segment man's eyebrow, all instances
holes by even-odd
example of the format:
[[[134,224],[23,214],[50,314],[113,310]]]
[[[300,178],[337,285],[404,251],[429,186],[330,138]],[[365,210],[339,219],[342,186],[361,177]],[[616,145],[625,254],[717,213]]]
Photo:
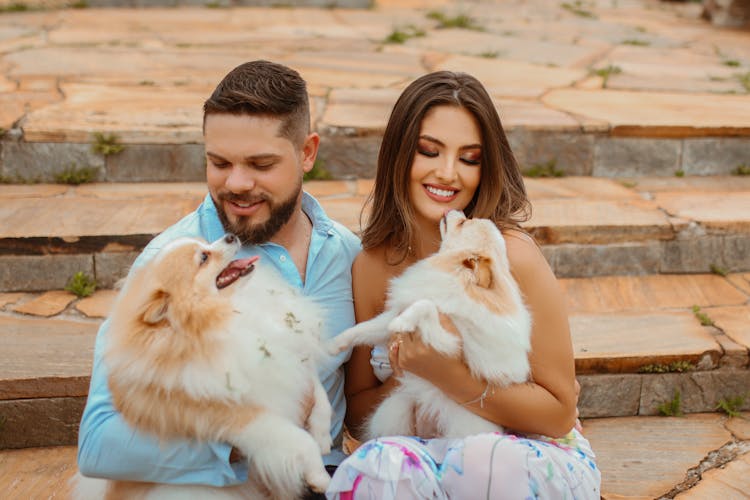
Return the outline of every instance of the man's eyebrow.
[[[436,144],[442,147],[446,146],[443,142],[438,139],[426,134],[419,135],[419,139],[423,139]],[[471,144],[462,146],[459,148],[460,150],[477,149],[481,149],[482,145],[477,143],[478,144]]]
[[[248,156],[243,159],[246,163],[252,163],[260,161],[277,160],[281,158],[281,156],[277,154],[271,153],[263,153],[259,154],[253,155]],[[213,152],[207,151],[206,155],[214,159],[226,162],[227,160],[221,156]]]

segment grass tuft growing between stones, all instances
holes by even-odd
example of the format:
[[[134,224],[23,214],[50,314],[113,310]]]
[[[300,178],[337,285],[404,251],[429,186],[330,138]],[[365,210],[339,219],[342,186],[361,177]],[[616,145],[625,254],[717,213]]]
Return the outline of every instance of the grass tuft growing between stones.
[[[72,276],[65,287],[65,290],[71,292],[79,298],[87,297],[93,294],[97,286],[95,280],[87,275],[86,273],[79,271]]]
[[[681,373],[695,370],[696,366],[692,363],[684,360],[680,360],[665,364],[660,363],[645,365],[638,369],[638,373]]]
[[[592,19],[597,19],[597,16],[580,0],[576,0],[573,2],[564,2],[560,4],[561,8],[568,11],[577,16],[580,17]]]
[[[605,67],[597,69],[592,70],[591,73],[602,78],[602,88],[607,88],[608,82],[611,76],[622,73],[622,69],[615,65],[610,64]]]
[[[701,326],[714,326],[714,322],[706,313],[702,312],[700,307],[697,305],[693,305],[692,310],[694,315],[700,322]]]
[[[59,184],[78,185],[93,182],[97,174],[97,169],[90,167],[82,167],[80,168],[74,164],[66,168],[55,176],[55,182]]]
[[[119,153],[125,149],[123,145],[119,143],[119,137],[113,133],[106,134],[102,132],[94,132],[94,142],[92,145],[92,152],[107,156]]]
[[[684,415],[682,408],[682,404],[681,395],[680,391],[676,389],[672,399],[661,404],[657,408],[660,415],[665,416],[675,416],[679,417]]]
[[[13,2],[7,5],[0,6],[0,13],[26,12],[32,9],[26,4],[22,2]]]
[[[522,172],[524,176],[532,178],[550,178],[565,177],[565,171],[556,168],[556,159],[552,159],[544,163],[537,163]]]
[[[442,29],[453,28],[480,31],[484,31],[483,27],[477,23],[477,21],[467,14],[458,14],[454,16],[450,16],[443,12],[434,10],[427,13],[426,17],[438,22],[437,28]]]
[[[313,167],[310,171],[305,173],[303,177],[303,182],[314,180],[328,180],[332,179],[332,174],[325,167],[325,161],[319,158],[315,160]]]
[[[750,92],[750,72],[746,72],[748,73],[740,74],[736,75],[741,85],[742,85],[746,92]]]
[[[425,31],[411,24],[406,26],[394,29],[384,40],[385,43],[392,44],[402,44],[412,38],[424,37],[426,35]]]
[[[750,165],[742,164],[736,168],[732,171],[732,175],[742,176],[746,176],[750,175]]]
[[[679,169],[674,172],[674,176],[680,178],[684,177],[685,176],[685,172],[683,169]]]
[[[85,9],[89,7],[89,4],[87,0],[77,0],[69,4],[70,8],[75,9]]]
[[[650,46],[651,44],[649,41],[637,39],[626,39],[621,42],[621,44],[625,45],[638,46]]]
[[[728,271],[724,268],[720,266],[711,263],[710,267],[710,271],[714,274],[724,277],[728,276]]]
[[[742,415],[740,411],[745,402],[746,396],[741,395],[731,398],[724,398],[719,401],[715,409],[722,411],[731,417],[738,417]]]

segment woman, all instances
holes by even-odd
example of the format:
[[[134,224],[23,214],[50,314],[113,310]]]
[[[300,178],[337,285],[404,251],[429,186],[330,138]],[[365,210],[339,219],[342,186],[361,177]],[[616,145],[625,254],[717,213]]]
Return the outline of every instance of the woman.
[[[469,217],[491,218],[503,231],[512,272],[532,314],[532,349],[530,355],[533,382],[500,388],[473,377],[461,359],[447,358],[428,348],[409,332],[400,333],[386,346],[355,348],[346,368],[347,426],[355,436],[378,403],[398,384],[398,375],[405,370],[427,380],[474,413],[513,431],[506,434],[486,434],[460,439],[430,439],[430,422],[416,422],[419,437],[385,437],[362,444],[338,469],[327,494],[329,498],[452,498],[456,499],[599,498],[600,475],[587,441],[575,430],[577,390],[565,300],[550,269],[538,246],[519,226],[528,219],[530,208],[523,181],[491,98],[481,84],[470,75],[442,71],[425,75],[408,86],[395,104],[381,144],[375,183],[369,202],[371,214],[362,235],[363,249],[352,266],[356,321],[365,321],[383,311],[388,282],[415,262],[437,251],[440,244],[439,220],[447,210],[462,209]],[[445,328],[456,330],[448,319],[442,318]]]

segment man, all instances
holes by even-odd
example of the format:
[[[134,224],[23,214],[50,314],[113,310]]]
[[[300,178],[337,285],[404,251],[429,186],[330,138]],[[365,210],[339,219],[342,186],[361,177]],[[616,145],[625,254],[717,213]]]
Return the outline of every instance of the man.
[[[192,236],[214,241],[228,231],[237,235],[244,244],[237,258],[260,255],[265,263],[274,265],[286,280],[325,307],[324,338],[329,338],[354,324],[351,288],[351,263],[359,249],[359,240],[343,226],[329,219],[315,199],[302,191],[303,174],[312,169],[318,151],[319,135],[310,132],[309,105],[305,81],[291,68],[265,61],[253,61],[236,67],[222,80],[204,106],[204,134],[207,163],[208,195],[197,209],[156,237],[144,250],[133,266],[141,265],[167,243],[179,237]],[[79,432],[78,466],[83,475],[124,480],[226,486],[245,482],[248,472],[246,462],[237,458],[227,443],[198,443],[190,440],[162,443],[131,428],[114,409],[106,380],[106,368],[102,362],[102,343],[107,334],[107,324],[105,320],[97,337],[90,389]],[[345,359],[341,355],[319,369],[319,375],[334,409],[331,431],[335,449],[323,459],[326,465],[336,465],[342,460],[341,437],[345,406],[341,365]]]

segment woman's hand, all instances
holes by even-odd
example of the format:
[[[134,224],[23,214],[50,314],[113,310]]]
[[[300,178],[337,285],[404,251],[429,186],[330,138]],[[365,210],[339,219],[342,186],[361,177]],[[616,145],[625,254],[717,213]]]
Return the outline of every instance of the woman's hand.
[[[420,333],[416,332],[398,332],[393,334],[388,342],[389,360],[395,377],[402,376],[403,371],[407,371],[427,380],[433,380],[435,373],[443,370],[446,363],[463,363],[460,354],[450,357],[444,355],[426,344],[422,341]],[[440,312],[440,322],[442,327],[451,334],[459,336],[458,331],[449,316]]]

